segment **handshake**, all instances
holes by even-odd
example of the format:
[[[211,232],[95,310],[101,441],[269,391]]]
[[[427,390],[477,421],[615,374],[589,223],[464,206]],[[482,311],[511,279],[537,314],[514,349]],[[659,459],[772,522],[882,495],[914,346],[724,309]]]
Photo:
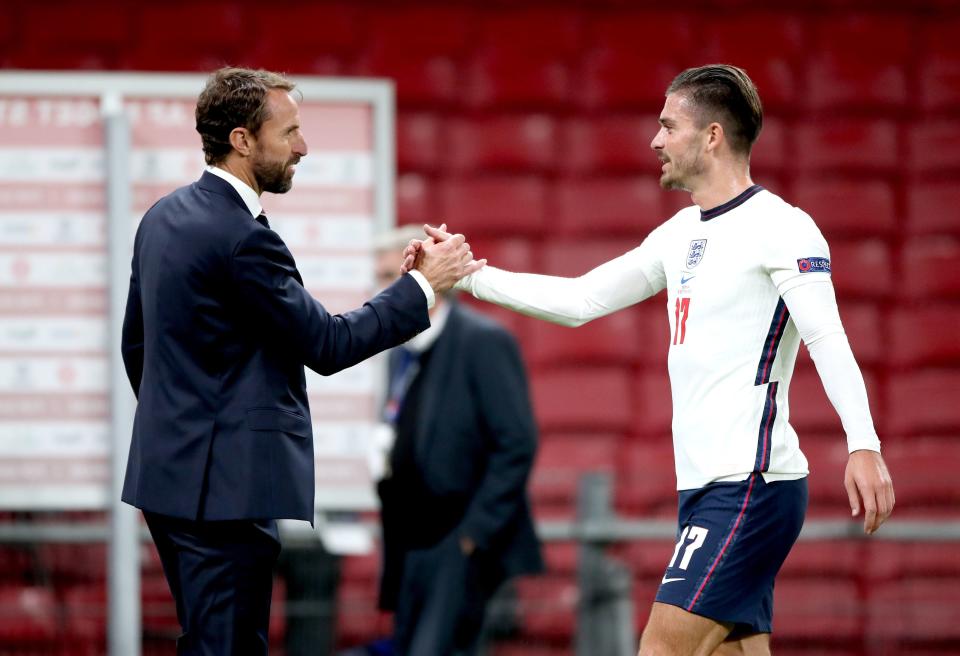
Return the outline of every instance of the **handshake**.
[[[425,224],[424,228],[426,239],[412,239],[403,251],[404,260],[401,266],[400,275],[416,269],[424,276],[436,293],[442,293],[452,288],[458,280],[479,270],[486,264],[486,259],[474,260],[470,247],[463,234],[451,234],[446,231],[446,224],[442,224],[438,229]]]

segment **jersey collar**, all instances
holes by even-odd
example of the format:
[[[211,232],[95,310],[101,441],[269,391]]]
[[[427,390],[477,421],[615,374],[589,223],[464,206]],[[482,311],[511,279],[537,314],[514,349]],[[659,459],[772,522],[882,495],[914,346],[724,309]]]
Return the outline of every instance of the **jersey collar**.
[[[734,198],[718,206],[708,210],[700,209],[701,221],[708,221],[734,209],[742,204],[756,194],[764,189],[761,185],[755,184],[750,187]]]

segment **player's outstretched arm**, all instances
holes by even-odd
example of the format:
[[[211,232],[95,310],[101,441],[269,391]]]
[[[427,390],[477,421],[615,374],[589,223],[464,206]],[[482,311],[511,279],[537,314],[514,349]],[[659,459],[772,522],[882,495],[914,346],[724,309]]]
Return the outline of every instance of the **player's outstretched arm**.
[[[880,453],[868,450],[858,450],[850,453],[845,473],[844,484],[848,494],[852,514],[855,518],[862,509],[864,514],[864,533],[873,534],[892,513],[895,503],[895,497],[891,476]]]
[[[459,281],[455,288],[471,293],[475,297],[530,316],[566,326],[578,326],[648,298],[662,289],[664,284],[651,284],[647,271],[658,271],[658,262],[646,254],[652,250],[641,246],[580,276],[575,278],[511,272],[487,266]],[[443,227],[424,226],[427,240],[421,242],[413,241],[404,252],[406,259],[402,271],[419,260],[421,252],[431,243],[442,243],[451,237]]]

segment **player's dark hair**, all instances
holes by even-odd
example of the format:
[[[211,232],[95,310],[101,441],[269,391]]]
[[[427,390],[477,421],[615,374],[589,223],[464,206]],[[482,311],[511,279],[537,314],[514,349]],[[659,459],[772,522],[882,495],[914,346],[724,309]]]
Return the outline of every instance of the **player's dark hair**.
[[[206,164],[217,164],[223,161],[232,149],[229,139],[230,131],[241,126],[256,134],[269,115],[267,104],[267,93],[273,89],[281,89],[288,92],[295,90],[295,84],[282,75],[264,70],[226,67],[213,72],[198,98],[196,109],[196,129],[201,137]]]
[[[720,123],[733,151],[748,156],[761,131],[763,119],[763,109],[756,87],[743,69],[728,64],[713,64],[685,70],[674,79],[667,90],[667,95],[674,93],[683,93],[692,101],[702,126],[712,122]]]

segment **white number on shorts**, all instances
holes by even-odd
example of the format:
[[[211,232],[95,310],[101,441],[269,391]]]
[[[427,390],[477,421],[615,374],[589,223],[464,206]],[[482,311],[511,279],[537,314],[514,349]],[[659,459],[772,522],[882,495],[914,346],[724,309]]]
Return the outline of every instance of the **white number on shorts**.
[[[689,537],[690,541],[687,545],[678,568],[686,570],[695,551],[702,546],[708,533],[708,529],[702,527],[692,526],[686,526],[682,532],[679,540],[676,545],[674,552],[668,567],[673,567],[676,560],[682,547]]]

